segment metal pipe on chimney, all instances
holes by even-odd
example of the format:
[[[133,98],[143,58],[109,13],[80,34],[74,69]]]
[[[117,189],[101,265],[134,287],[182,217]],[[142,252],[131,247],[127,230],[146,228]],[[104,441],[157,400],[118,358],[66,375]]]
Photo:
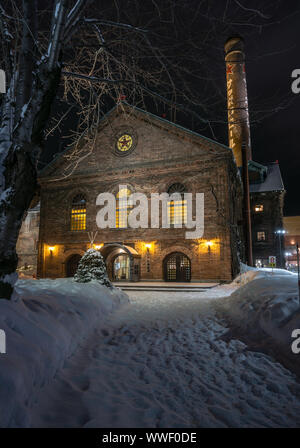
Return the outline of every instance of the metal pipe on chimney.
[[[252,159],[250,133],[247,90],[245,67],[245,62],[244,43],[241,37],[237,36],[233,36],[226,41],[225,46],[225,59],[226,65],[227,87],[228,128],[229,145],[232,149],[235,160],[238,167],[242,172],[244,191],[244,224],[246,240],[247,263],[251,266],[253,265],[251,220],[250,195],[248,167],[248,161]]]

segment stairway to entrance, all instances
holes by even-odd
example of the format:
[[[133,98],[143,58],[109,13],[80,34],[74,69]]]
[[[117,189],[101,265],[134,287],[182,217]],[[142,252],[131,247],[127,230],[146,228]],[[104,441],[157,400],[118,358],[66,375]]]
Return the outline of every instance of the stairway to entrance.
[[[178,292],[182,291],[187,292],[203,292],[215,287],[219,285],[219,283],[198,283],[180,282],[138,282],[114,282],[113,284],[118,287],[125,291],[153,291]]]

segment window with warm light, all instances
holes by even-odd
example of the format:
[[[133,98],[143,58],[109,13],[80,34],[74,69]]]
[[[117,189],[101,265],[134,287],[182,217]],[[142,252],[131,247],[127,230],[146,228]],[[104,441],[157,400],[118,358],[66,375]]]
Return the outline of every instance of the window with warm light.
[[[177,183],[170,186],[168,190],[168,194],[170,195],[174,193],[179,193],[183,199],[179,200],[172,200],[168,202],[168,223],[172,226],[179,224],[187,224],[187,202],[184,198],[183,194],[185,191],[185,186],[179,183]]]
[[[264,231],[260,231],[258,232],[257,233],[257,241],[265,241],[266,239],[266,235]]]
[[[258,204],[254,206],[256,207],[254,208],[256,213],[260,213],[264,211],[264,206],[262,204]]]
[[[78,195],[73,199],[72,203],[71,218],[71,231],[81,231],[86,230],[86,201],[83,195]]]
[[[128,216],[133,207],[132,203],[129,199],[131,192],[128,188],[122,188],[118,193],[116,197],[117,201],[116,202],[116,228],[127,228],[128,226]]]

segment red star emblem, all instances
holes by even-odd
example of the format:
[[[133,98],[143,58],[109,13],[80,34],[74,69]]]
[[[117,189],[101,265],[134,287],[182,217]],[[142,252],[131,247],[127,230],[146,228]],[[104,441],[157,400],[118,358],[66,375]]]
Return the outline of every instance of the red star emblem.
[[[231,64],[227,64],[226,74],[227,73],[228,74],[232,74],[232,70],[233,66]]]
[[[123,149],[124,146],[125,147],[127,147],[130,142],[130,139],[126,139],[125,135],[122,139],[121,141],[120,139],[120,143]]]

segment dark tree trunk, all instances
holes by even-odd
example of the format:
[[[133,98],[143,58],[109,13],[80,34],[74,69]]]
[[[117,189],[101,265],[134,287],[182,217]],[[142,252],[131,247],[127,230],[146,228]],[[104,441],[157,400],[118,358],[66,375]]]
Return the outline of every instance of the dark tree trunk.
[[[6,200],[0,204],[0,218],[1,222],[0,235],[0,298],[4,298],[9,299],[11,296],[16,275],[15,276],[18,260],[16,249],[17,241],[24,213],[28,209],[36,189],[36,170],[32,163],[29,152],[21,149],[18,151],[12,151],[5,161],[5,176],[9,182],[11,189],[8,193]]]
[[[18,262],[16,247],[19,233],[24,215],[28,209],[35,193],[37,185],[37,162],[41,148],[43,131],[50,112],[51,107],[57,91],[62,67],[55,67],[50,73],[46,66],[40,70],[39,75],[36,79],[36,95],[32,97],[32,101],[24,116],[23,120],[15,130],[14,137],[7,148],[8,142],[0,139],[0,154],[4,152],[8,153],[0,165],[4,168],[2,179],[4,185],[0,197],[0,298],[10,299],[17,276],[15,274]]]
[[[47,51],[43,54],[37,51],[37,0],[23,0],[23,25],[19,55],[18,47],[14,45],[14,41],[6,26],[6,21],[8,16],[0,4],[0,32],[7,48],[7,59],[10,63],[9,68],[9,87],[1,105],[0,148],[0,298],[10,299],[17,276],[16,271],[18,260],[16,249],[17,241],[23,218],[30,205],[37,187],[37,165],[43,142],[43,133],[50,114],[52,104],[58,89],[61,73],[61,65],[60,58],[64,44],[76,30],[80,16],[89,1],[85,0],[76,0],[68,15],[67,10],[67,0],[55,0],[53,7],[53,15]]]

